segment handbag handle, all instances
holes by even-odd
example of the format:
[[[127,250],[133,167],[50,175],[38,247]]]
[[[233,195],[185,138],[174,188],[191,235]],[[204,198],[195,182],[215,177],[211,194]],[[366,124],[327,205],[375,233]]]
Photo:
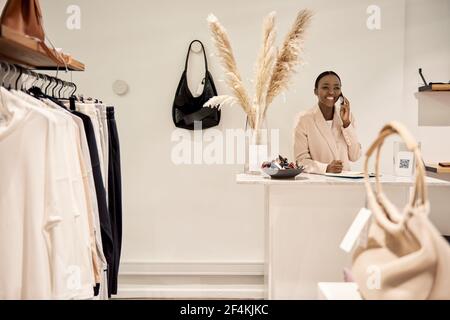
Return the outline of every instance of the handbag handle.
[[[197,42],[201,45],[203,54],[204,55],[205,71],[205,75],[208,71],[208,67],[206,54],[205,49],[203,43],[199,40],[193,40],[190,44],[188,50],[186,59],[185,64],[185,72],[187,72],[189,58],[191,50],[192,45],[196,42]]]
[[[396,233],[402,230],[413,209],[424,205],[428,206],[428,198],[425,180],[425,168],[423,163],[418,145],[415,140],[406,128],[400,123],[395,121],[385,125],[380,132],[378,137],[367,151],[364,165],[365,183],[366,190],[369,203],[375,206],[374,211],[375,218],[384,228],[392,233]],[[406,144],[408,150],[414,153],[416,168],[414,193],[410,203],[405,209],[403,215],[398,214],[396,208],[388,199],[385,195],[382,188],[379,177],[381,149],[386,138],[397,133]],[[376,172],[376,197],[369,182],[368,166],[369,160],[375,150],[377,150],[375,168]]]

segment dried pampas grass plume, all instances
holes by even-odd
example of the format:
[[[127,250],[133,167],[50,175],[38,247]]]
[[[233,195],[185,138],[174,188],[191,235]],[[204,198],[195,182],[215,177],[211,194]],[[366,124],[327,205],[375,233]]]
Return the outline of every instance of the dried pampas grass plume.
[[[276,34],[275,22],[276,14],[275,12],[271,12],[264,20],[263,25],[263,30],[262,47],[257,62],[255,70],[255,77],[256,81],[255,86],[255,97],[254,105],[261,107],[256,110],[256,116],[255,125],[258,127],[260,121],[263,115],[263,110],[266,105],[266,95],[269,85],[275,61],[276,53],[274,45]]]
[[[220,96],[215,96],[209,99],[203,106],[206,107],[216,108],[220,109],[225,105],[234,106],[232,105],[236,104],[240,102],[235,97],[227,95],[218,95]]]
[[[269,106],[275,97],[288,88],[290,78],[296,67],[300,62],[299,58],[303,48],[303,43],[306,29],[309,27],[313,13],[309,10],[301,10],[297,16],[295,22],[290,31],[287,35],[280,51],[279,51],[267,94],[266,101]]]
[[[227,82],[241,106],[247,114],[251,114],[251,105],[250,100],[244,86],[240,75],[237,66],[231,46],[231,44],[225,29],[219,22],[216,16],[210,14],[207,19],[212,35],[213,40],[216,46],[218,55],[226,72],[227,78]]]
[[[294,24],[285,39],[281,50],[277,51],[275,45],[276,31],[275,24],[276,12],[271,12],[264,20],[262,46],[255,67],[255,91],[254,100],[250,100],[239,73],[228,36],[226,31],[213,14],[209,15],[207,19],[217,51],[217,56],[219,57],[227,77],[227,83],[233,92],[234,97],[226,96],[213,97],[204,105],[216,107],[228,104],[239,103],[247,115],[249,126],[254,129],[258,129],[266,114],[268,107],[279,94],[288,88],[290,79],[300,61],[305,33],[312,19],[312,12],[308,10],[303,10],[298,13]]]

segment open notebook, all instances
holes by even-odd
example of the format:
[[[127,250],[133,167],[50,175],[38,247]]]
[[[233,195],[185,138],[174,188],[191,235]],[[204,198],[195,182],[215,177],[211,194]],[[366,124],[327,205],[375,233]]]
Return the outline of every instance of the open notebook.
[[[359,179],[363,179],[364,177],[364,172],[350,171],[344,171],[340,173],[325,173],[325,176],[336,177],[344,178]],[[375,174],[370,172],[369,177],[375,177]]]

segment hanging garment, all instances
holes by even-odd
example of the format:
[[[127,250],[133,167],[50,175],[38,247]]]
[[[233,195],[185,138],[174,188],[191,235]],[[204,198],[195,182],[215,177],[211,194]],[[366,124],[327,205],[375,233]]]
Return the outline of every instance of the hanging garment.
[[[92,210],[95,236],[95,252],[100,265],[96,265],[95,271],[97,276],[96,279],[97,284],[94,289],[94,295],[100,300],[104,300],[108,299],[107,267],[108,263],[104,254],[102,238],[103,231],[100,220],[100,208],[104,211],[101,216],[106,216],[107,220],[103,222],[110,231],[110,227],[109,214],[106,208],[106,200],[102,183],[102,179],[98,159],[98,153],[94,138],[89,144],[88,137],[94,137],[91,120],[88,115],[74,111],[66,111],[71,114],[73,119],[77,124],[79,128],[83,155],[87,168],[88,184],[87,188],[91,194],[86,196],[91,199],[91,206]],[[48,97],[54,104],[63,108],[62,110],[67,110],[65,104],[56,99]],[[97,196],[96,180],[104,194]],[[97,163],[94,170],[93,161]],[[95,180],[94,176],[97,176]]]
[[[99,229],[96,225],[96,220],[98,220],[98,210],[95,193],[91,186],[93,187],[92,167],[89,154],[89,150],[87,144],[84,127],[82,120],[68,111],[63,107],[48,99],[41,100],[42,101],[66,118],[72,131],[72,135],[77,144],[79,160],[82,170],[82,174],[88,217],[88,222],[90,233],[90,239],[93,265],[94,269],[95,283],[100,284],[103,271],[102,261],[103,253],[98,250],[97,239],[96,234]],[[85,199],[81,199],[82,202]]]
[[[424,166],[419,148],[414,139],[403,125],[397,122],[391,122],[382,129],[378,137],[367,152],[364,169],[366,174],[365,187],[366,185],[368,207],[373,212],[374,220],[370,226],[367,245],[358,247],[353,256],[352,272],[363,297],[367,299],[386,300],[416,300],[420,299],[439,300],[450,300],[450,247],[429,219],[430,205],[428,198]],[[379,165],[381,148],[386,138],[395,134],[400,135],[410,151],[414,153],[416,164],[416,174],[414,188],[410,203],[401,212],[389,200],[384,193],[379,178]],[[371,156],[376,151],[377,155],[376,160],[376,192],[374,193],[367,177],[368,173],[368,163]]]
[[[121,177],[120,147],[118,133],[115,120],[113,107],[108,107],[107,112],[109,139],[109,175],[108,179],[109,185],[109,209],[113,234],[114,246],[114,264],[111,271],[110,294],[117,294],[118,284],[118,277],[120,262],[122,239],[122,200]]]
[[[105,185],[108,186],[108,174],[109,152],[108,132],[107,119],[107,115],[106,106],[101,104],[95,104],[97,115],[97,117],[99,124],[101,139],[103,155],[103,159],[104,163],[102,164],[104,169],[105,175],[104,179],[105,181]],[[108,198],[108,192],[107,186],[106,188],[106,195]]]
[[[69,177],[69,183],[58,190],[59,196],[64,202],[67,208],[67,212],[73,215],[69,218],[61,220],[61,225],[64,230],[65,238],[65,243],[57,243],[66,249],[65,256],[67,266],[61,272],[57,271],[52,271],[52,275],[56,278],[54,282],[54,292],[55,299],[88,299],[92,297],[93,293],[92,287],[94,284],[94,274],[91,231],[88,220],[89,216],[87,205],[86,192],[83,186],[83,165],[80,159],[79,142],[77,139],[77,129],[69,115],[59,108],[55,109],[50,107],[41,101],[30,96],[20,91],[13,90],[13,94],[28,102],[32,108],[48,114],[57,121],[58,135],[58,144],[62,144],[64,152],[59,154],[58,165],[65,164],[65,171]],[[66,295],[58,295],[57,292],[63,292],[67,287],[71,289]]]
[[[76,141],[68,139],[67,122],[60,114],[46,108],[43,103],[29,96],[25,99],[19,98],[19,93],[11,93],[1,87],[1,101],[14,109],[14,117],[7,127],[0,129],[0,188],[2,192],[0,199],[0,237],[4,237],[0,241],[2,259],[0,263],[0,298],[9,299],[90,299],[93,295],[93,270],[87,211],[82,181],[83,175],[76,149]],[[14,157],[15,162],[8,165],[9,157]],[[28,115],[21,119],[22,112]],[[79,197],[79,203],[73,201]],[[19,200],[16,195],[22,195]],[[2,215],[6,211],[8,215]]]
[[[73,299],[87,299],[92,297],[95,280],[95,274],[98,273],[98,260],[95,248],[95,239],[92,220],[92,210],[90,210],[89,199],[90,194],[87,189],[86,176],[87,178],[86,167],[82,155],[81,145],[78,127],[74,121],[70,113],[62,108],[51,103],[47,100],[41,101],[34,98],[20,91],[14,91],[15,94],[38,108],[45,109],[57,118],[61,129],[59,137],[64,145],[65,151],[59,161],[67,163],[67,172],[69,173],[70,185],[66,187],[65,191],[69,193],[71,197],[68,203],[72,205],[68,210],[73,213],[75,219],[62,221],[62,225],[67,225],[67,228],[75,228],[71,237],[67,237],[67,241],[75,241],[66,244],[65,248],[72,248],[73,253],[71,263],[65,273],[70,277],[78,278],[73,285],[72,296],[66,298]],[[60,285],[68,286],[67,280]]]
[[[51,249],[48,243],[58,242],[61,232],[57,227],[62,213],[57,206],[59,200],[55,191],[58,185],[54,166],[52,170],[46,170],[48,162],[53,162],[54,153],[50,146],[55,136],[55,130],[47,117],[24,106],[20,107],[23,102],[15,101],[5,89],[1,87],[1,96],[0,103],[5,103],[9,108],[14,110],[13,116],[8,123],[1,123],[0,130],[0,239],[0,299],[47,299],[52,296],[51,262],[55,261],[47,258],[58,256],[57,248]],[[45,196],[35,196],[41,189]],[[30,170],[37,174],[29,175],[25,174]]]
[[[76,103],[76,110],[89,116],[91,120],[94,130],[96,142],[98,150],[99,162],[101,170],[104,188],[107,190],[106,177],[107,173],[104,164],[105,164],[103,147],[102,140],[102,135],[100,129],[100,119],[98,118],[98,114],[95,105],[91,103]]]
[[[111,132],[105,105],[79,104],[78,108],[86,113],[68,111],[62,102],[43,93],[37,87],[28,94],[14,90],[9,91],[0,87],[0,237],[0,299],[92,299],[98,292],[100,298],[106,299],[117,292],[117,281],[120,258],[122,230],[120,154],[117,130],[114,123],[115,136]],[[115,159],[116,166],[113,170],[109,169],[109,157]],[[110,133],[116,152],[110,156]],[[113,190],[114,198],[106,197],[106,190]],[[115,211],[110,215],[107,207],[111,202]],[[109,176],[113,176],[113,184],[109,184]]]
[[[89,116],[77,111],[72,111],[74,114],[82,119],[84,125],[86,137],[88,144],[92,167],[95,190],[97,200],[99,215],[99,221],[101,233],[101,249],[106,261],[106,265],[104,265],[104,269],[102,281],[99,294],[101,299],[104,299],[108,297],[108,287],[107,274],[107,265],[113,265],[113,242],[110,218],[107,206],[107,200],[102,178],[98,153],[94,130],[91,119]]]
[[[92,134],[87,138],[92,148],[94,141],[97,148],[97,152],[91,151],[91,157],[93,153],[96,159],[91,160],[94,164],[93,167],[96,172],[96,188],[102,201],[100,213],[100,220],[102,228],[102,236],[103,250],[107,263],[107,277],[108,297],[111,297],[111,288],[114,267],[115,263],[115,249],[116,245],[114,239],[114,227],[110,212],[108,208],[109,202],[108,197],[106,196],[108,188],[105,185],[107,172],[104,172],[105,168],[104,167],[105,162],[103,149],[101,128],[100,121],[97,110],[94,104],[90,103],[84,103],[76,102],[76,109],[81,113],[89,117],[90,121],[87,126],[92,127]],[[103,288],[103,292],[105,293],[107,289]],[[100,169],[100,173],[99,175],[98,169]],[[98,179],[100,175],[101,179]]]

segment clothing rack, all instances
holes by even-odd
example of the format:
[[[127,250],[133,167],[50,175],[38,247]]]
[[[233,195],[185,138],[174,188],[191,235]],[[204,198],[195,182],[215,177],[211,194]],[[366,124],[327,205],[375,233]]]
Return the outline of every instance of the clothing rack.
[[[85,66],[73,57],[46,46],[43,39],[26,35],[1,23],[0,29],[0,145],[0,178],[8,186],[6,195],[0,198],[0,212],[13,214],[0,216],[0,223],[11,226],[11,233],[1,232],[0,243],[10,241],[15,244],[1,266],[0,283],[7,284],[0,292],[0,299],[107,299],[117,293],[122,237],[122,201],[119,139],[114,114],[114,107],[106,105],[96,99],[85,99],[75,96],[77,85],[71,81],[62,80],[58,76],[59,71],[85,71]],[[68,276],[73,268],[77,269],[77,286],[68,285]],[[21,168],[13,171],[9,166],[15,165],[16,157],[20,157]],[[44,33],[39,11],[36,17],[40,22],[34,26]],[[56,76],[41,73],[41,70],[56,70]],[[18,200],[15,195],[34,195]],[[28,2],[39,7],[37,0]],[[30,125],[18,125],[25,122]],[[10,184],[15,179],[19,181]]]
[[[73,96],[77,90],[76,84],[72,82],[63,80],[57,77],[35,72],[32,70],[19,65],[9,63],[0,59],[0,68],[2,75],[0,81],[2,85],[8,84],[11,88],[13,84],[15,89],[23,88],[23,87],[28,81],[31,76],[35,79],[31,84],[31,86],[36,86],[40,88],[46,95],[50,95],[56,98],[63,99],[68,88],[72,88],[68,95],[67,99]],[[25,76],[27,76],[21,83],[20,80]],[[36,85],[41,81],[40,86]]]
[[[13,185],[15,189],[0,199],[0,212],[6,213],[12,207],[32,232],[19,233],[25,229],[14,215],[1,215],[0,220],[14,226],[12,234],[0,233],[1,243],[11,240],[23,250],[26,260],[11,251],[7,259],[13,261],[7,269],[0,277],[0,282],[18,284],[8,286],[9,290],[1,290],[0,299],[106,299],[117,294],[122,237],[122,200],[119,138],[114,115],[114,107],[106,105],[96,99],[85,99],[75,95],[77,88],[75,82],[62,80],[58,77],[34,71],[30,68],[0,57],[0,156],[0,176],[6,184],[16,178],[17,171],[8,169],[11,150],[21,159],[21,169],[26,177]],[[65,285],[67,275],[73,265],[80,269],[80,287]],[[35,194],[22,201],[28,201],[27,205],[19,206],[15,194]],[[35,266],[43,272],[37,276],[26,277],[34,272]],[[29,243],[36,244],[36,250],[27,248]],[[17,125],[28,121],[29,125]],[[40,186],[35,191],[32,186]],[[54,230],[56,224],[61,227]],[[20,148],[14,149],[18,143]]]

